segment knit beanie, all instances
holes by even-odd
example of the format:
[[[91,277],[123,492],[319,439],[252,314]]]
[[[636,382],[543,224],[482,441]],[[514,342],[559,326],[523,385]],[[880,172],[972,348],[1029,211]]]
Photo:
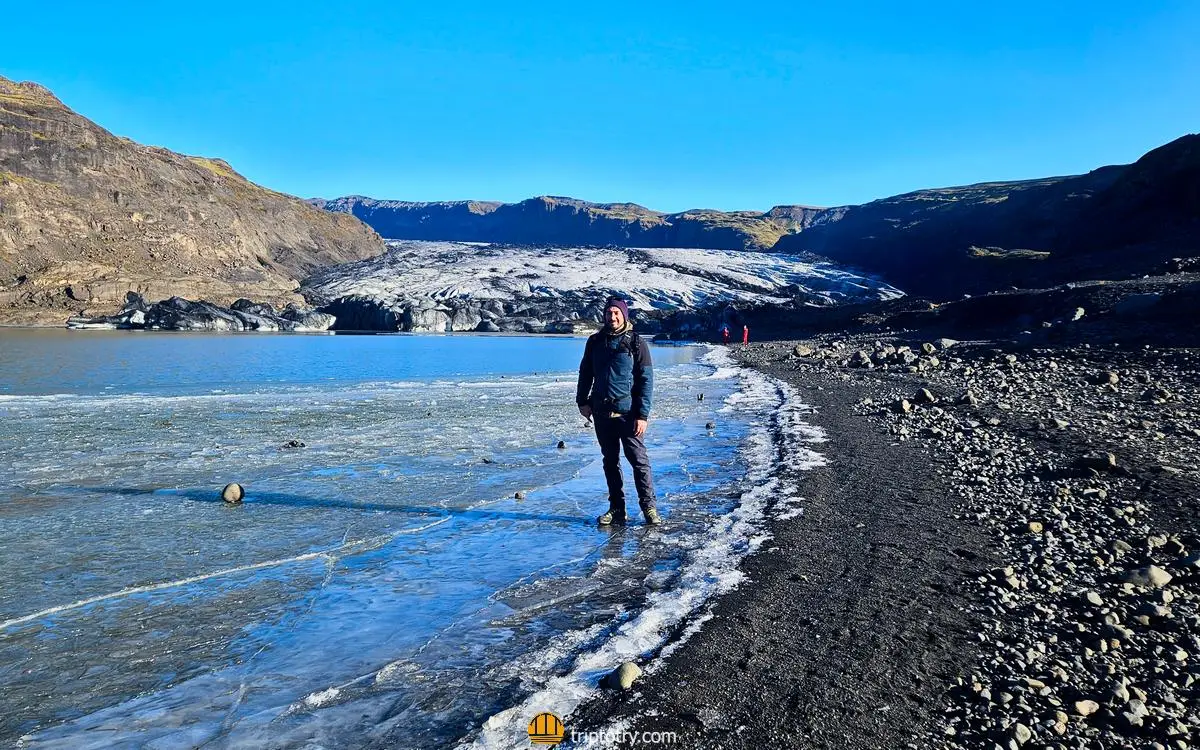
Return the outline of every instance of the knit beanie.
[[[610,296],[606,302],[604,308],[605,312],[611,308],[615,307],[621,311],[625,322],[630,322],[629,310],[626,302],[622,299],[616,296]]]

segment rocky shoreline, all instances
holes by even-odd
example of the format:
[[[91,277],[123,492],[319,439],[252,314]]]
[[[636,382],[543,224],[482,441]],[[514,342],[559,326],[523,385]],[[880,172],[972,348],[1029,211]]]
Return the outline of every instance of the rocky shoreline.
[[[924,340],[884,335],[827,335],[803,341],[779,341],[737,349],[740,360],[797,386],[827,432],[830,467],[794,476],[795,491],[806,498],[804,517],[772,523],[773,543],[745,563],[750,582],[713,606],[714,619],[668,658],[647,664],[647,675],[628,693],[609,693],[580,710],[573,721],[590,727],[628,721],[636,729],[677,731],[683,744],[716,747],[1163,748],[1188,749],[1200,740],[1200,352],[1192,349],[1075,345],[1038,348],[997,341]]]

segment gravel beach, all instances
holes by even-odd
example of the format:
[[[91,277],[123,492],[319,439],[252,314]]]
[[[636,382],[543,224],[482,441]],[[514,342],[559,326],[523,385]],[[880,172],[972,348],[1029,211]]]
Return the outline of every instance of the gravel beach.
[[[569,723],[582,727],[623,726],[635,731],[674,731],[680,747],[1191,748],[1200,743],[1200,405],[1200,351],[1189,349],[1066,346],[1038,349],[1005,343],[826,335],[803,341],[777,341],[736,348],[739,360],[796,386],[828,436],[825,467],[787,477],[803,500],[804,514],[771,523],[772,540],[743,564],[748,581],[712,605],[712,619],[683,645],[642,665],[648,672],[627,691],[609,691],[576,712]]]

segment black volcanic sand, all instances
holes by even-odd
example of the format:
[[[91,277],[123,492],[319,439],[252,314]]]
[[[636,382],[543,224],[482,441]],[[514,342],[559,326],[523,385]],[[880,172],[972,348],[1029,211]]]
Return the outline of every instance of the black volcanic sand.
[[[881,335],[758,344],[736,350],[741,361],[796,386],[830,439],[820,448],[829,465],[785,476],[805,499],[802,517],[769,523],[773,539],[742,564],[748,581],[712,605],[713,618],[667,657],[646,659],[647,673],[627,693],[605,692],[567,719],[571,729],[599,729],[626,721],[632,731],[674,731],[680,747],[743,748],[1061,747],[1086,748],[1196,747],[1200,739],[1200,357],[1196,350],[1022,349],[999,343],[954,344],[945,350]]]

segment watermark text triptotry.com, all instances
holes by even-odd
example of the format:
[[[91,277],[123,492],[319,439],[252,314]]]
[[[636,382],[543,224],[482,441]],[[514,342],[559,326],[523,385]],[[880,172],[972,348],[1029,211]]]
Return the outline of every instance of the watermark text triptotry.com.
[[[603,746],[620,745],[675,745],[678,737],[674,731],[641,731],[619,730],[599,730],[584,732],[577,732],[573,730],[566,734],[573,743],[585,742],[590,743],[596,743]]]
[[[601,729],[583,732],[572,730],[568,732],[561,719],[553,713],[544,712],[535,716],[528,726],[528,734],[532,745],[554,746],[568,739],[572,744],[579,743],[610,745],[616,744],[629,745],[675,745],[678,737],[674,731],[632,731],[624,729]]]

